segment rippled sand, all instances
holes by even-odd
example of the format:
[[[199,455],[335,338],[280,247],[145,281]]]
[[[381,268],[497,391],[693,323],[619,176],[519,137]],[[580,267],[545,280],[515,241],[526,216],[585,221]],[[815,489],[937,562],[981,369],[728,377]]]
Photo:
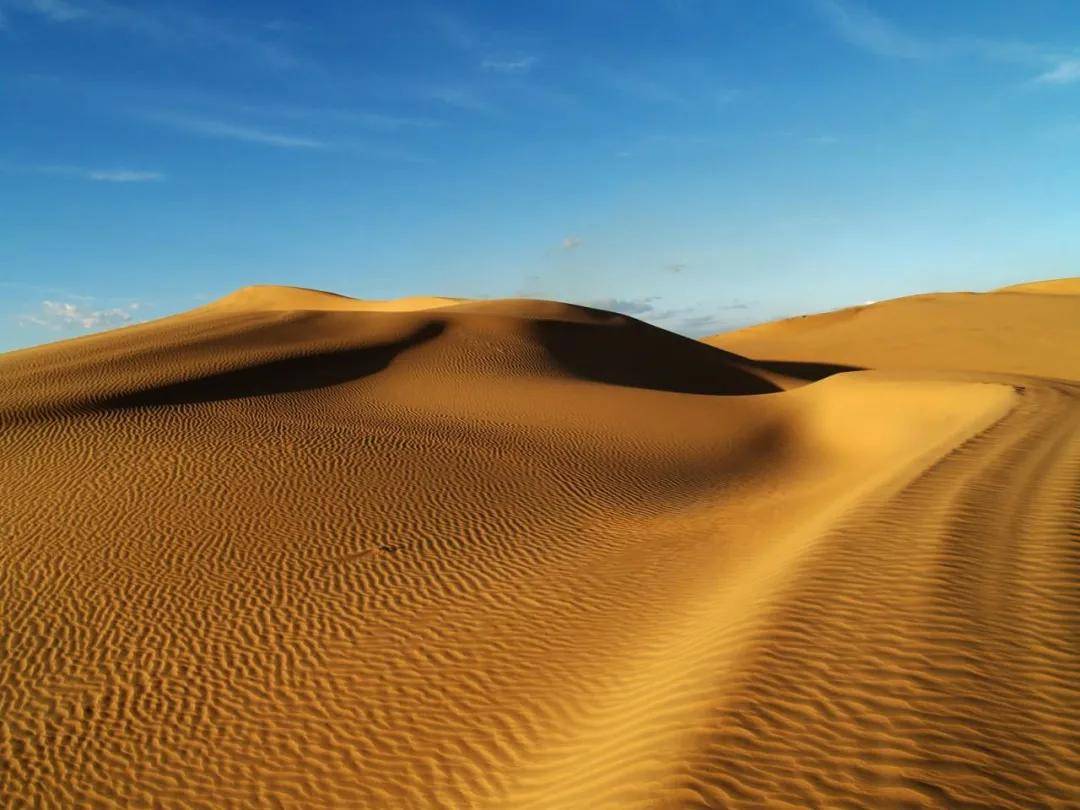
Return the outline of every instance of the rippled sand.
[[[611,313],[545,302],[426,299],[371,303],[292,288],[250,288],[185,315],[0,357],[0,800],[13,807],[372,807],[377,808],[1074,807],[1080,804],[1080,283],[1071,280],[991,293],[922,296],[772,324],[697,343]]]

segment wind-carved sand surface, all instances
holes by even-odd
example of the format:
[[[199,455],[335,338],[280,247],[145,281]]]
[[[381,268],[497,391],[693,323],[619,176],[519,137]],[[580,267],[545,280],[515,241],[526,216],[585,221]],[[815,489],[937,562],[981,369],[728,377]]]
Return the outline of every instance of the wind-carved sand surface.
[[[696,343],[622,316],[550,302],[429,299],[369,303],[293,288],[252,288],[178,317],[0,356],[0,796],[11,807],[373,807],[377,808],[1074,807],[1080,803],[1080,587],[1080,283],[1072,280],[991,293],[923,296],[773,324]]]

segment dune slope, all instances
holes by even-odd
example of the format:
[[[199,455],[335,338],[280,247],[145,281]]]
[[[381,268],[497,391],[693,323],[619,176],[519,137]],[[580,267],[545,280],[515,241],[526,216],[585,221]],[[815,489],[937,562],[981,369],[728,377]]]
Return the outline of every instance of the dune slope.
[[[1080,476],[1080,409],[1063,354],[1039,360],[1055,380],[1014,374],[1022,350],[998,367],[929,372],[865,357],[720,350],[614,314],[549,302],[428,299],[365,303],[308,290],[250,288],[206,307],[157,322],[0,356],[0,795],[27,806],[214,807],[1068,807],[1078,798],[1077,499]],[[960,337],[943,339],[939,356],[961,366],[974,351]],[[1016,304],[1017,327],[1035,336],[1029,310]],[[839,372],[858,364],[889,371]]]
[[[881,368],[962,371],[1011,374],[1075,380],[1080,368],[1080,318],[1076,317],[1080,293],[1080,279],[1073,278],[1018,285],[987,293],[939,293],[914,296],[769,323],[706,338],[705,343],[760,360],[834,363],[865,368]]]

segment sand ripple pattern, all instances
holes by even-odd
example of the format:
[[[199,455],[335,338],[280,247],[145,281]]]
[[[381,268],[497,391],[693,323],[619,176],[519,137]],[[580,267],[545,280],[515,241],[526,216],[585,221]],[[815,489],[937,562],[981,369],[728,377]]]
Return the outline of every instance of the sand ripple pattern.
[[[1078,390],[1066,384],[897,383],[855,373],[784,394],[742,366],[644,331],[621,339],[627,320],[519,303],[415,313],[205,313],[0,359],[9,386],[0,402],[0,798],[11,807],[943,807],[1070,807],[1077,798],[1080,437]],[[910,384],[918,402],[870,431],[900,435],[854,459],[846,440],[810,427],[820,402],[892,402]],[[636,377],[635,364],[603,359],[623,342],[658,361]],[[570,346],[599,334],[589,353],[568,360]],[[699,369],[684,386],[671,380],[680,363]],[[889,473],[888,458],[926,458]],[[699,373],[702,356],[721,377],[712,383]]]

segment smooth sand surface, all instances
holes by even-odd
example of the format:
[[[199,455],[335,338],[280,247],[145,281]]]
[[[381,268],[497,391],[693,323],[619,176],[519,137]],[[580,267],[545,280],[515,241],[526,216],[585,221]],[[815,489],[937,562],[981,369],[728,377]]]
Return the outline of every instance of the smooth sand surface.
[[[1080,406],[1080,297],[1060,283],[1049,290],[925,296],[759,327],[711,340],[723,350],[605,312],[549,302],[424,299],[369,303],[295,288],[253,287],[181,316],[0,356],[0,794],[9,807],[677,808],[769,807],[1075,807],[1080,801],[1080,587]]]
[[[1080,317],[1076,311],[1080,296],[1080,277],[1031,283],[987,293],[939,293],[914,296],[779,321],[707,338],[706,343],[763,360],[824,362],[863,368],[969,371],[1027,375],[1073,380],[1080,376]]]

